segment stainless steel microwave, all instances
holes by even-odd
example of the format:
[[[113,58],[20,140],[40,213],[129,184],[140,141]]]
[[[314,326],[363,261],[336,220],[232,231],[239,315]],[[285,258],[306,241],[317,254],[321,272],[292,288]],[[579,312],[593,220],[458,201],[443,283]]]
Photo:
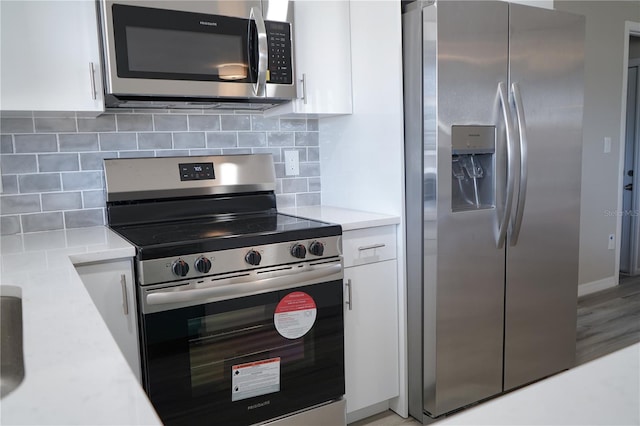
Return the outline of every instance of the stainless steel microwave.
[[[293,0],[101,0],[99,4],[104,58],[104,79],[106,105],[110,107],[155,107],[180,108],[207,107],[238,108],[237,102],[244,103],[240,108],[261,109],[296,98],[296,81],[294,72],[293,23]]]

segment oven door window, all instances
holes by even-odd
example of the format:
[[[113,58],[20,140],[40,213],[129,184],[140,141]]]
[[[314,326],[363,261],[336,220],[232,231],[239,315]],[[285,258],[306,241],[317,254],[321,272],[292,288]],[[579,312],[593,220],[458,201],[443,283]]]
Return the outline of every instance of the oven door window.
[[[252,83],[257,82],[257,67],[253,65],[257,63],[257,39],[255,23],[248,19],[116,4],[112,9],[117,69],[118,78],[131,78],[231,82]]]
[[[340,280],[303,287],[146,315],[143,319],[144,352],[146,352],[145,381],[150,398],[165,424],[252,424],[338,398],[344,394],[343,292]]]

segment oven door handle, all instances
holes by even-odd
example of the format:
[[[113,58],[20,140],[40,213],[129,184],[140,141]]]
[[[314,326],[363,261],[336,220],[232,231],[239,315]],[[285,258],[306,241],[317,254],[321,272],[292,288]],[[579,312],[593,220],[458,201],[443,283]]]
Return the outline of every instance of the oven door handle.
[[[147,305],[192,304],[194,302],[205,303],[274,291],[295,287],[300,287],[322,282],[326,280],[342,279],[342,262],[329,264],[329,266],[323,265],[306,266],[297,270],[293,273],[260,279],[256,279],[252,276],[219,280],[213,287],[190,289],[174,287],[170,290],[162,290],[147,294],[145,300]]]

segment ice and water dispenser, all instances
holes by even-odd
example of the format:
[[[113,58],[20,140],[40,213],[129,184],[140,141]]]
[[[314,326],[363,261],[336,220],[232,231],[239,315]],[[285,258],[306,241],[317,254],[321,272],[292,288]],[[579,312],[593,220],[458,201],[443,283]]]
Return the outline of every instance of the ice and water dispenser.
[[[452,208],[453,212],[493,208],[495,204],[495,188],[494,181],[496,134],[496,126],[452,126],[451,138],[452,148]]]

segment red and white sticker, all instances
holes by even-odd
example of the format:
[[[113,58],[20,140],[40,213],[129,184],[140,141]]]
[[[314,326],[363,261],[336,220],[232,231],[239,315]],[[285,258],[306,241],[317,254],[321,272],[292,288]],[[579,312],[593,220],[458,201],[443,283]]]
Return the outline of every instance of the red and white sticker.
[[[296,291],[288,294],[279,302],[275,309],[274,318],[275,327],[279,334],[288,339],[296,339],[301,337],[310,331],[315,322],[317,311],[315,302],[311,296],[304,292]]]
[[[232,365],[232,401],[238,401],[244,399],[280,391],[280,357],[242,364]]]

